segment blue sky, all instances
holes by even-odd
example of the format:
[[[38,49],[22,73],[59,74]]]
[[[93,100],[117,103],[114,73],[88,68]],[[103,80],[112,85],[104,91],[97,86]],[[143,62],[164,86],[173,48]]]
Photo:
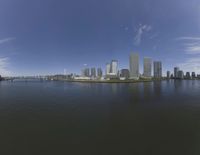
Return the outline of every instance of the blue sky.
[[[144,56],[151,57],[155,60],[161,60],[163,63],[164,73],[167,69],[172,71],[174,66],[178,66],[185,71],[195,71],[200,74],[200,0],[104,0],[23,0],[0,0],[0,74],[5,75],[40,75],[62,73],[65,68],[68,73],[74,72],[79,74],[85,63],[90,67],[102,67],[104,70],[106,62],[110,62],[111,58],[119,60],[119,68],[128,68],[128,59],[130,52],[138,52],[140,56],[141,67],[140,72],[143,73],[142,64]]]

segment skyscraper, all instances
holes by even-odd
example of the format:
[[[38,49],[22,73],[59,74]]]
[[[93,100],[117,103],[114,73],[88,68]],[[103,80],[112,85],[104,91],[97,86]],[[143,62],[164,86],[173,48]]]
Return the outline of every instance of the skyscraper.
[[[178,79],[183,79],[184,78],[184,74],[182,70],[179,70],[178,73]]]
[[[162,76],[162,65],[161,61],[154,61],[154,77],[157,78],[161,78]]]
[[[84,68],[82,71],[82,76],[87,77],[91,76],[90,75],[90,71],[89,68]]]
[[[191,79],[190,72],[186,72],[186,79]]]
[[[109,75],[111,71],[111,67],[110,63],[107,63],[106,66],[106,75]]]
[[[95,68],[91,68],[91,77],[96,77],[96,69]]]
[[[192,77],[193,79],[197,77],[196,76],[195,72],[192,72]]]
[[[144,70],[144,74],[143,72],[144,77],[151,77],[152,69],[152,59],[147,57],[145,57],[144,60],[144,66],[143,64]]]
[[[167,78],[170,79],[170,75],[171,77],[170,72],[170,71],[167,71]]]
[[[86,77],[90,77],[90,70],[91,69],[87,68],[86,67],[85,72]]]
[[[112,60],[111,63],[111,68],[110,72],[112,75],[116,75],[117,77],[118,69],[118,61],[116,60]]]
[[[139,55],[136,53],[131,53],[130,56],[129,60],[129,64],[130,70],[129,69],[130,73],[130,79],[139,79]]]
[[[103,75],[102,69],[100,68],[98,68],[97,71],[97,75],[98,77],[102,77]]]
[[[174,77],[175,79],[178,78],[179,67],[174,67]]]

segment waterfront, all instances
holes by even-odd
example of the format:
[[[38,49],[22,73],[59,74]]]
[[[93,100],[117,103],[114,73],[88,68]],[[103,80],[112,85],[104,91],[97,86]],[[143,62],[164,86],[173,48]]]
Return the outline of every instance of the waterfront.
[[[200,154],[200,80],[168,80],[142,83],[120,83],[116,84],[112,83],[90,83],[47,81],[16,81],[14,82],[4,81],[0,83],[0,121],[1,125],[0,132],[0,136],[1,150],[2,154],[107,154],[141,154],[184,155],[195,155]]]

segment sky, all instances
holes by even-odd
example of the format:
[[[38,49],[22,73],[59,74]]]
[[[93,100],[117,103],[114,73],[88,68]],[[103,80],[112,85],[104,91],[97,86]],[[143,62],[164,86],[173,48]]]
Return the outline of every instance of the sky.
[[[164,75],[167,70],[173,71],[173,67],[176,66],[185,71],[194,71],[200,74],[200,0],[101,0],[0,0],[0,75],[7,76],[32,75],[63,74],[64,68],[67,73],[80,73],[81,69],[87,65],[87,67],[100,67],[105,70],[105,64],[113,59],[119,60],[119,69],[128,68],[129,64],[129,56],[131,52],[137,52],[140,56],[140,73],[143,73],[143,57],[150,57],[154,60],[158,60],[162,61]]]

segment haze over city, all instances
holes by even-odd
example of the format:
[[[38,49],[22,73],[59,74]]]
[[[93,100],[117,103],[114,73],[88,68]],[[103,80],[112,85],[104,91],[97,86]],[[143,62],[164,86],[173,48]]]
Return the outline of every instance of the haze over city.
[[[143,57],[150,57],[154,60],[158,60],[162,61],[163,67],[163,73],[165,74],[167,70],[173,71],[173,67],[177,66],[181,68],[185,71],[193,71],[200,74],[200,0],[171,0],[167,1],[153,0],[146,1],[142,0],[133,1],[131,0],[103,0],[99,1],[89,0],[82,1],[78,0],[58,0],[36,0],[32,1],[22,0],[15,1],[11,0],[0,0],[0,74],[4,76],[31,75],[42,75],[63,73],[64,68],[67,73],[79,73],[86,63],[88,67],[100,67],[105,70],[106,63],[113,59],[118,60],[119,64],[119,68],[128,68],[129,64],[129,56],[131,52],[138,52],[140,56],[140,73],[144,72],[142,66],[143,61]]]

